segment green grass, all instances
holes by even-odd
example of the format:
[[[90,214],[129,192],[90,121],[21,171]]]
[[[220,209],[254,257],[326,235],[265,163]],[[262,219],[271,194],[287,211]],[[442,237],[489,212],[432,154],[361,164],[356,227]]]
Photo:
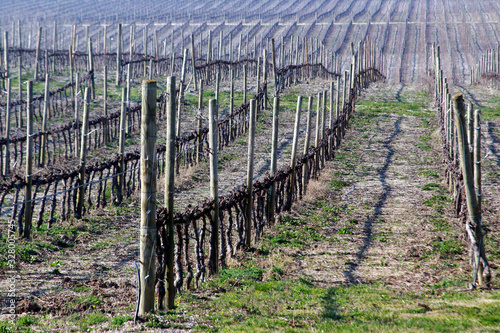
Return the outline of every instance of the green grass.
[[[500,292],[496,291],[479,294],[453,291],[460,282],[455,280],[444,280],[431,286],[432,292],[418,294],[393,290],[382,281],[364,284],[323,288],[314,285],[307,276],[292,279],[288,278],[261,280],[261,271],[253,269],[221,270],[221,277],[213,279],[207,287],[211,290],[219,290],[210,300],[196,294],[185,293],[178,296],[180,305],[175,313],[187,315],[194,313],[206,313],[202,322],[194,328],[194,332],[310,332],[312,328],[319,332],[457,332],[475,329],[479,327],[486,332],[493,332],[498,326],[500,315]],[[168,323],[158,319],[154,322],[159,327]]]
[[[378,114],[386,114],[409,115],[419,117],[424,117],[428,118],[433,116],[433,111],[429,110],[425,99],[421,102],[413,102],[405,101],[401,102],[393,101],[387,101],[379,100],[375,101],[369,100],[360,101],[356,104],[357,110],[361,111],[365,114],[377,115]]]

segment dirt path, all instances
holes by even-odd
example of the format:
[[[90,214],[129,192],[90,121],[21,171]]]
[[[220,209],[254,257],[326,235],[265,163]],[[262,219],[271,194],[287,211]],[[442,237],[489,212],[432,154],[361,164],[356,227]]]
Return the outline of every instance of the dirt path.
[[[432,111],[398,110],[397,114],[376,112],[383,106],[378,102],[374,107],[368,102],[377,96],[375,100],[398,101],[412,103],[411,96],[416,93],[407,87],[394,87],[390,90],[384,89],[384,96],[374,88],[362,97],[361,104],[369,104],[359,106],[353,124],[345,141],[330,168],[312,188],[309,199],[297,205],[292,216],[298,220],[312,220],[322,238],[290,253],[289,273],[298,277],[306,275],[320,286],[377,282],[382,282],[402,290],[421,291],[430,285],[470,275],[463,227],[459,225],[451,210],[452,206],[443,181],[438,139]],[[308,209],[311,205],[319,207],[313,217]],[[492,225],[496,224],[494,211],[492,216]]]

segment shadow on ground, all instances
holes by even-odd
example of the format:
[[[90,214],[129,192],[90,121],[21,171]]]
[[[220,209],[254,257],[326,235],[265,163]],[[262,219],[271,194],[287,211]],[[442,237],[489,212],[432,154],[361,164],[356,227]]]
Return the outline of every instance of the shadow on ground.
[[[377,220],[381,214],[382,209],[386,202],[387,198],[391,192],[391,188],[387,181],[387,171],[392,162],[395,151],[391,146],[393,139],[401,132],[400,123],[405,118],[401,116],[394,122],[394,130],[384,143],[384,148],[388,150],[386,157],[385,162],[379,173],[379,178],[383,191],[374,207],[374,212],[365,222],[363,229],[363,243],[356,255],[356,261],[350,264],[346,270],[343,273],[349,284],[355,284],[360,283],[360,279],[356,275],[356,271],[360,263],[365,257],[366,253],[370,246],[372,241],[372,228],[373,222]]]

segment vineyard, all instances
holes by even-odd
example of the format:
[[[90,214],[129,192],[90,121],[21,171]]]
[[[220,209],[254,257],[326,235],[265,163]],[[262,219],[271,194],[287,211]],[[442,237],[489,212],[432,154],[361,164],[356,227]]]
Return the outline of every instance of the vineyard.
[[[110,1],[20,1],[4,4],[5,14],[0,14],[0,227],[1,304],[0,332],[37,331],[324,331],[494,331],[500,324],[500,308],[496,271],[500,255],[500,133],[499,88],[500,84],[499,5],[493,1],[387,0],[182,2]]]

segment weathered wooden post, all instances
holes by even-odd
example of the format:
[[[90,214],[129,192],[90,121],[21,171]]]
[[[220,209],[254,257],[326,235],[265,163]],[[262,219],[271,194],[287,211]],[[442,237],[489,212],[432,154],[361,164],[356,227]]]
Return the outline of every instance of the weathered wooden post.
[[[120,118],[119,139],[119,150],[120,160],[118,166],[118,171],[119,175],[117,179],[118,185],[117,197],[117,201],[115,204],[120,204],[123,198],[123,193],[125,193],[125,173],[124,175],[125,167],[124,156],[125,148],[124,150],[125,138],[126,116],[127,110],[126,103],[125,103],[127,91],[124,86],[122,89],[122,98]]]
[[[192,69],[193,73],[194,89],[197,90],[198,90],[198,82],[196,72],[196,56],[195,47],[194,34],[191,34],[191,40],[192,58]]]
[[[320,136],[320,130],[321,112],[322,92],[319,92],[318,95],[317,105],[316,116],[315,140],[315,145],[316,151],[314,159],[314,177],[316,180],[319,176],[320,158],[320,152],[318,149],[319,144],[321,139]]]
[[[83,120],[81,132],[80,155],[80,160],[79,183],[78,181],[79,186],[77,190],[77,207],[75,212],[74,217],[78,219],[82,218],[85,190],[85,170],[87,149],[88,137],[87,139],[88,132],[89,110],[90,92],[88,87],[86,87],[84,95],[84,101]]]
[[[156,152],[156,138],[157,134],[156,115],[156,81],[147,80],[142,83],[141,135],[141,156],[140,161],[141,183],[141,214],[140,237],[140,264],[141,294],[139,306],[139,315],[143,316],[146,313],[154,310],[155,263],[154,246],[156,238],[156,171],[157,167]]]
[[[246,104],[247,100],[247,64],[244,64],[243,66],[244,74],[244,78],[243,95],[243,104]]]
[[[23,101],[22,86],[22,57],[23,56],[19,55],[18,62],[19,62],[18,67],[18,89],[19,95],[18,93],[18,98],[20,102],[19,106],[18,121],[20,127],[23,127],[23,121],[24,123],[23,116],[23,106],[22,99]]]
[[[34,78],[33,80],[36,81],[38,78],[39,61],[40,55],[41,38],[42,32],[42,27],[39,27],[38,35],[38,39],[37,43],[35,59]],[[71,54],[70,55],[71,57]]]
[[[473,167],[474,185],[477,197],[478,208],[481,212],[482,191],[481,180],[481,127],[480,120],[481,110],[474,110],[474,131],[475,129],[474,138],[473,144],[474,146],[473,153],[474,169]]]
[[[471,243],[471,248],[474,260],[474,270],[472,287],[476,289],[476,280],[479,285],[483,285],[483,269],[485,272],[487,282],[489,282],[491,275],[488,263],[485,255],[481,250],[483,241],[482,220],[482,216],[476,193],[474,186],[473,172],[472,162],[468,153],[465,130],[465,109],[464,100],[461,93],[453,97],[454,113],[458,142],[458,146],[460,157],[460,164],[462,171],[465,188],[467,207],[469,215],[466,225],[467,234]]]
[[[24,232],[23,237],[29,239],[32,223],[32,177],[33,169],[32,171],[33,153],[33,139],[32,137],[33,131],[33,82],[31,80],[27,82],[27,134],[26,157],[26,171],[25,180],[26,184],[25,189],[25,208],[24,215],[25,219]]]
[[[3,59],[4,63],[5,77],[8,78],[10,73],[9,72],[9,50],[8,33],[6,30],[4,33],[4,38],[3,43],[4,41],[3,50]]]
[[[6,119],[6,123],[5,136],[7,140],[5,144],[4,157],[3,172],[3,176],[5,176],[9,173],[10,169],[10,154],[9,150],[10,132],[11,114],[10,110],[11,98],[11,79],[7,77],[7,88],[6,111],[6,116],[5,114]]]
[[[74,153],[76,157],[76,155],[79,148],[79,142],[80,138],[79,131],[80,126],[79,125],[79,97],[78,97],[81,92],[80,90],[79,79],[79,74],[77,71],[76,75],[75,88],[74,108],[75,113],[74,118],[74,124],[75,130],[74,139]]]
[[[118,24],[117,43],[117,55],[116,60],[116,81],[115,85],[120,85],[122,78],[122,67],[121,63],[122,59],[122,24],[120,23]]]
[[[249,131],[248,147],[247,172],[247,201],[245,219],[245,246],[250,249],[251,243],[252,228],[253,196],[253,186],[254,154],[255,128],[256,99],[250,99],[250,108]]]
[[[309,96],[308,101],[307,118],[306,131],[306,135],[304,145],[304,154],[305,156],[308,152],[310,144],[310,137],[312,112],[313,102],[313,96]],[[307,188],[308,180],[308,176],[309,170],[308,163],[304,163],[303,165],[302,176],[302,184],[303,192],[305,195]]]
[[[166,228],[168,245],[167,243],[166,263],[167,305],[168,309],[172,309],[175,307],[174,264],[174,222],[173,218],[174,202],[174,184],[176,147],[175,140],[176,123],[175,119],[176,107],[176,100],[175,96],[176,92],[175,81],[175,77],[167,77],[167,90],[169,98],[167,102],[167,118],[166,149],[165,158],[166,156],[165,175],[165,206],[167,210],[167,217]]]
[[[179,93],[177,109],[177,117],[176,121],[177,121],[176,135],[179,136],[181,135],[181,115],[184,102],[185,77],[187,59],[188,55],[188,49],[185,49],[184,52],[182,67],[180,84],[179,89]]]
[[[104,116],[107,117],[108,115],[108,104],[107,106],[108,92],[107,94],[108,88],[107,81],[108,75],[107,66],[105,65],[104,64],[103,71],[104,76],[103,81],[104,86],[103,89],[103,108]],[[105,143],[108,143],[110,139],[109,134],[109,122],[106,120],[104,124],[104,128],[103,132],[104,140]],[[122,109],[126,101],[122,95]],[[124,127],[120,127],[120,131],[122,128]],[[123,89],[122,92],[123,94]]]
[[[273,105],[273,114],[272,145],[271,158],[270,173],[272,177],[276,176],[277,169],[277,165],[278,135],[279,113],[279,97],[275,97]],[[270,188],[270,199],[268,211],[268,219],[270,223],[274,223],[275,219],[276,190],[276,182],[273,183]]]
[[[212,200],[214,200],[211,218],[211,226],[212,226],[210,243],[209,266],[209,271],[211,275],[218,275],[219,244],[219,213],[218,190],[218,179],[217,156],[217,138],[218,134],[217,125],[217,104],[215,99],[211,99],[209,102],[209,139],[210,161],[210,195]]]
[[[44,102],[44,106],[42,124],[42,137],[40,150],[39,163],[41,167],[44,167],[46,162],[46,154],[47,142],[48,138],[46,132],[47,123],[48,117],[48,113],[50,93],[49,88],[49,75],[47,72],[45,83]]]
[[[284,210],[290,210],[293,198],[294,189],[295,185],[295,177],[296,155],[298,143],[298,139],[300,122],[300,117],[302,102],[302,96],[298,96],[297,106],[294,130],[294,136],[292,146],[291,159],[290,166],[292,171],[289,180],[286,201],[284,206]]]
[[[131,123],[132,122],[128,110],[130,110],[130,106],[131,86],[131,66],[130,62],[127,66],[127,98],[126,102],[127,106],[126,123],[125,132],[126,135],[129,135]]]
[[[204,82],[201,78],[200,81],[199,86],[198,107],[199,111],[198,115],[197,124],[198,135],[197,142],[197,163],[200,163],[203,149],[202,142],[202,132],[203,110],[203,86]]]
[[[88,56],[89,66],[89,70],[91,73],[90,81],[91,93],[92,99],[95,99],[95,78],[94,67],[93,52],[93,48],[91,39],[89,37],[88,46]]]
[[[330,158],[333,156],[334,148],[334,135],[333,131],[334,117],[334,113],[333,115],[334,109],[334,82],[332,81],[330,85],[330,103],[329,120],[330,136],[328,154]]]
[[[326,122],[325,123],[326,116],[326,112],[327,96],[327,92],[326,89],[323,93],[322,113],[321,122],[321,140],[325,140],[325,136]],[[324,146],[320,151],[321,155],[321,168],[323,168],[325,163],[325,156],[327,153],[328,146]]]
[[[230,116],[229,121],[229,140],[232,141],[234,136],[234,121],[233,117],[234,105],[234,72],[232,68],[230,70],[230,98],[230,108],[229,112]]]

